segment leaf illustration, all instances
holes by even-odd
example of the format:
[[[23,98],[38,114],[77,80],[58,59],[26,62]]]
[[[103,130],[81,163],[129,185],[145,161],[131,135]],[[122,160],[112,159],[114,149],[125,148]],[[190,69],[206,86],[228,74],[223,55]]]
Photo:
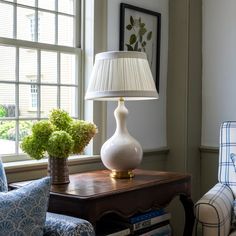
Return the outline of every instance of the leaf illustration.
[[[130,37],[129,41],[130,45],[134,44],[136,42],[137,38],[135,34],[132,34]]]
[[[147,29],[145,28],[140,28],[139,33],[139,35],[143,36],[147,31]]]
[[[151,40],[152,36],[152,31],[150,31],[147,35],[147,39],[148,41]]]
[[[143,48],[145,47],[147,43],[146,42],[145,40],[144,42],[141,43],[143,44],[141,44]]]
[[[134,20],[132,16],[130,16],[130,22],[133,27],[134,24]]]
[[[134,19],[134,25],[135,27],[139,27],[139,23],[138,19]]]
[[[130,24],[126,26],[127,31],[128,30],[131,30],[132,29],[132,25]]]
[[[139,37],[139,42],[142,43],[143,38],[140,34]]]
[[[133,47],[131,45],[127,44],[125,44],[127,48],[127,51],[133,51]]]
[[[140,26],[141,28],[145,27],[145,23],[141,23]]]
[[[138,51],[138,40],[135,44],[134,49],[134,51]]]

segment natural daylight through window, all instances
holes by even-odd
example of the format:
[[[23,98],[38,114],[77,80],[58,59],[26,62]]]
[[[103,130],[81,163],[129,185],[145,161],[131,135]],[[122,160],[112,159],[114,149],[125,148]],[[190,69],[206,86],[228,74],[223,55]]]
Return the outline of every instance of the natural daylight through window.
[[[33,123],[38,120],[47,119],[49,112],[54,108],[61,108],[65,110],[74,118],[80,118],[80,102],[84,102],[80,97],[80,74],[81,62],[80,37],[80,1],[76,0],[0,0],[0,148],[0,155],[4,157],[21,155],[20,143],[23,137],[29,134]]]

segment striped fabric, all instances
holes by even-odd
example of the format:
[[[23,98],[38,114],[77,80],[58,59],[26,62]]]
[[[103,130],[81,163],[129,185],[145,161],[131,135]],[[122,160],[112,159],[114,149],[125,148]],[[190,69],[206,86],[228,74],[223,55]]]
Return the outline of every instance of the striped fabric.
[[[195,205],[196,222],[202,224],[202,235],[207,236],[231,236],[236,235],[236,231],[232,231],[233,227],[231,228],[233,208],[233,204],[236,194],[236,175],[234,161],[235,159],[233,154],[236,154],[236,121],[226,121],[228,122],[223,122],[220,128],[219,160],[218,177],[218,183],[201,198]]]

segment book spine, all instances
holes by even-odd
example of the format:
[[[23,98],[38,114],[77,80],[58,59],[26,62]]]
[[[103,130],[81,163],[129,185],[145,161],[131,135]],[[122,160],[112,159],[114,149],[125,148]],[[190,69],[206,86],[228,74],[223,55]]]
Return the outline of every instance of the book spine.
[[[170,213],[165,213],[165,214],[151,218],[152,219],[143,220],[145,221],[138,222],[134,224],[132,224],[132,230],[134,231],[148,227],[153,225],[170,219],[171,216]]]
[[[129,222],[133,224],[141,221],[145,220],[161,215],[165,214],[166,212],[164,208],[157,210],[153,210],[149,212],[145,213],[135,216],[131,217],[129,220]]]
[[[153,236],[151,235],[160,236],[171,236],[172,232],[170,225],[169,224],[164,226],[163,226],[152,230],[145,233],[138,235],[141,236]]]
[[[129,228],[116,232],[112,233],[106,236],[125,236],[130,235],[131,232]]]

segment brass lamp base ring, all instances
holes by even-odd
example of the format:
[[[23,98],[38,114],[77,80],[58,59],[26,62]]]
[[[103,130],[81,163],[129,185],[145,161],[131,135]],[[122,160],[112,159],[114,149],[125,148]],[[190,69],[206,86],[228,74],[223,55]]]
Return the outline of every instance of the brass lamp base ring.
[[[110,177],[118,179],[133,178],[134,176],[134,172],[133,174],[132,170],[124,171],[116,171],[114,169],[110,175]]]

